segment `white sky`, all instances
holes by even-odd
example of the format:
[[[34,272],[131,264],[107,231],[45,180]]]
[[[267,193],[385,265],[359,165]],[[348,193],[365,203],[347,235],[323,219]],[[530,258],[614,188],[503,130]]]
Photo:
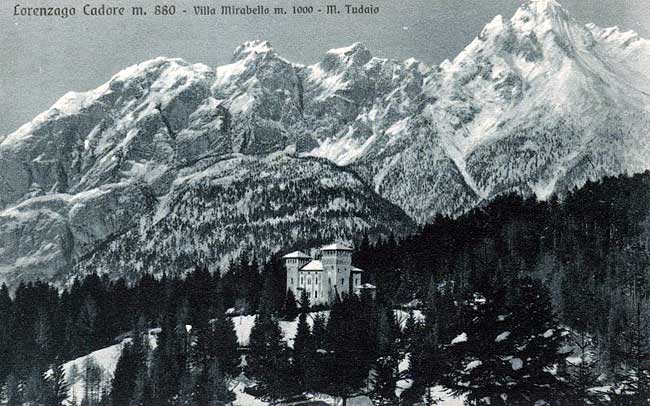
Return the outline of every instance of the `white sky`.
[[[67,19],[13,17],[13,10],[16,3],[26,6],[55,5],[75,5],[79,13],[83,3],[100,4],[101,0],[1,0],[0,5],[0,134],[8,134],[50,106],[68,90],[84,91],[100,85],[122,68],[158,56],[180,57],[192,62],[202,62],[212,66],[228,62],[236,46],[247,40],[265,39],[271,42],[278,53],[295,62],[314,63],[329,49],[348,45],[357,41],[364,43],[375,56],[403,59],[414,57],[428,63],[438,63],[447,58],[452,58],[479,33],[483,26],[498,14],[510,17],[521,2],[517,0],[392,0],[358,1],[364,4],[372,4],[381,8],[380,15],[352,18],[344,16],[296,17],[199,17],[189,16],[135,18],[131,17],[95,18],[76,15]],[[563,0],[564,6],[579,20],[605,26],[618,25],[623,29],[633,29],[646,37],[650,37],[650,6],[647,0]],[[327,4],[357,4],[356,1],[314,0],[158,0],[157,4],[175,4],[179,10],[185,7],[190,15],[192,5],[231,5],[262,4],[270,6],[298,4],[320,6]],[[149,0],[103,0],[106,4],[126,6],[156,4]]]

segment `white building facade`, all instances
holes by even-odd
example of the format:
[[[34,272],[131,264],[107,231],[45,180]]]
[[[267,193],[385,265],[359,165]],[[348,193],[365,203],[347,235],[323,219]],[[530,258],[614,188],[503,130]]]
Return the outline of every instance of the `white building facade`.
[[[320,248],[320,255],[315,258],[299,251],[292,252],[283,257],[287,272],[287,289],[292,290],[298,300],[303,290],[307,292],[311,304],[328,304],[333,302],[336,297],[353,292],[361,286],[361,276],[362,270],[352,265],[352,249],[342,244],[330,244]]]

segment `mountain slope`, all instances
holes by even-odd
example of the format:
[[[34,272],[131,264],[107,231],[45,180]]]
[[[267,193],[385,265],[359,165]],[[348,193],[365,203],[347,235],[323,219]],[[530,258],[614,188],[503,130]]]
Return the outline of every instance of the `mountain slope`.
[[[493,195],[507,191],[533,192],[544,198],[556,191],[560,192],[591,179],[614,173],[643,171],[649,165],[646,123],[648,104],[648,68],[633,74],[624,61],[625,46],[613,47],[611,39],[595,35],[593,29],[578,24],[553,0],[539,0],[524,6],[508,22],[497,17],[468,48],[445,69],[453,75],[472,73],[472,78],[462,77],[464,95],[475,102],[476,115],[464,125],[466,137],[453,136],[463,144],[467,170],[485,195]]]
[[[383,200],[355,174],[324,161],[294,157],[290,153],[266,154],[294,144],[295,140],[273,144],[275,135],[267,128],[279,128],[282,119],[272,116],[260,118],[264,103],[256,103],[250,111],[233,109],[233,102],[242,96],[235,91],[225,99],[216,99],[226,91],[216,87],[223,72],[173,59],[160,58],[125,69],[93,92],[66,95],[49,110],[4,139],[0,147],[0,183],[2,187],[0,219],[0,276],[9,282],[37,278],[66,280],[80,270],[91,270],[90,259],[100,271],[126,275],[146,269],[153,272],[176,272],[180,267],[199,261],[221,264],[242,249],[252,247],[261,257],[301,241],[323,242],[335,238],[347,239],[366,233],[388,236],[391,232],[406,233],[413,229],[413,221],[400,209]],[[188,253],[186,240],[201,242]],[[187,207],[187,201],[195,202],[196,207]],[[222,207],[215,210],[217,200]]]
[[[245,248],[264,256],[291,247],[298,242],[315,244],[367,234],[389,236],[393,231],[401,234],[414,231],[414,225],[401,209],[376,196],[370,188],[353,173],[341,170],[325,161],[311,158],[298,158],[282,154],[273,154],[263,159],[237,154],[204,164],[199,170],[181,172],[167,195],[159,200],[156,210],[141,218],[139,224],[106,243],[103,247],[82,257],[72,274],[95,270],[128,276],[142,271],[173,274],[192,267],[197,262],[206,263],[213,269],[220,265],[222,269]]]
[[[650,96],[649,42],[632,32],[622,33],[617,29],[601,29],[591,24],[585,26],[577,22],[557,3],[551,0],[535,0],[523,5],[509,21],[499,15],[484,28],[477,38],[452,61],[447,61],[434,69],[420,68],[421,79],[399,78],[402,87],[390,86],[385,99],[375,99],[350,122],[337,137],[319,137],[320,148],[311,152],[358,168],[383,196],[405,208],[408,214],[422,223],[438,213],[456,214],[481,200],[512,191],[544,198],[609,174],[640,172],[650,166],[650,147],[647,130]],[[369,73],[378,62],[372,59],[354,71],[365,72],[373,86],[380,81]],[[414,98],[403,98],[403,86],[420,87]],[[381,103],[408,108],[393,108],[394,114],[382,114]],[[376,85],[367,94],[380,95]],[[329,84],[330,77],[321,81]],[[373,118],[383,126],[376,126]]]
[[[215,68],[162,57],[126,69],[92,92],[67,94],[47,111],[0,141],[0,272],[7,280],[50,276],[62,278],[95,268],[116,274],[150,271],[178,271],[195,260],[222,263],[241,250],[253,245],[261,256],[301,241],[351,237],[367,231],[373,235],[406,232],[440,214],[455,216],[498,194],[513,192],[545,198],[606,175],[650,169],[650,147],[647,118],[650,111],[650,42],[631,32],[578,23],[554,0],[530,0],[510,20],[497,15],[457,57],[434,68],[412,59],[403,61],[375,58],[361,43],[328,51],[318,63],[306,66],[293,63],[278,55],[267,41],[248,42],[236,49],[230,64]]]

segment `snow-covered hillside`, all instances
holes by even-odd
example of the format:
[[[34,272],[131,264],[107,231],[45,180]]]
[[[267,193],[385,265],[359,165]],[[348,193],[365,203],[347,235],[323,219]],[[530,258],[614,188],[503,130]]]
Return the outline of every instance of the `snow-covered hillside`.
[[[414,225],[402,210],[380,198],[353,173],[343,171],[321,160],[277,154],[262,158],[239,155],[230,156],[206,165],[204,170],[187,172],[181,171],[167,194],[158,201],[156,208],[141,218],[139,224],[112,239],[109,246],[90,253],[79,260],[69,277],[87,271],[98,271],[129,276],[145,271],[156,274],[164,271],[168,273],[193,267],[194,258],[200,258],[213,269],[220,265],[222,270],[226,269],[229,260],[246,248],[263,255],[281,251],[301,240],[308,240],[317,236],[326,241],[367,233],[386,236],[395,231],[407,232],[414,229]]]
[[[131,338],[127,338],[123,341],[116,344],[93,352],[64,364],[64,369],[69,385],[69,400],[74,399],[78,402],[82,400],[84,395],[84,382],[83,375],[86,365],[90,362],[99,367],[102,372],[102,385],[108,385],[112,379],[120,355],[125,344],[129,342]],[[269,403],[256,398],[243,390],[251,383],[243,375],[231,382],[231,388],[237,397],[233,406],[267,406]],[[239,316],[233,318],[236,333],[240,346],[248,345],[251,330],[255,323],[255,315]],[[463,404],[463,399],[453,397],[442,387],[431,388],[431,393],[435,399],[440,399],[443,406],[457,406]],[[281,321],[280,325],[284,339],[289,347],[293,347],[293,340],[297,331],[297,320],[293,321]],[[329,405],[335,406],[340,404],[340,400],[327,395],[314,393],[309,396],[315,400],[319,400]],[[149,332],[149,344],[152,349],[156,347],[156,337],[160,330],[155,328]],[[366,397],[360,397],[347,400],[347,405],[367,405]],[[406,381],[400,381],[395,392],[399,394],[410,384]],[[324,314],[327,318],[329,311],[318,313],[310,313],[307,319],[309,324],[313,326],[313,318],[318,314]],[[397,319],[403,323],[407,317],[407,312],[396,310]],[[400,372],[408,368],[408,359],[404,359],[400,364]],[[415,311],[415,317],[422,318],[421,312]]]
[[[501,193],[514,192],[546,198],[605,175],[642,171],[650,167],[650,143],[646,123],[650,107],[650,43],[634,33],[577,22],[554,0],[528,0],[510,19],[496,16],[457,57],[433,68],[413,59],[402,61],[376,58],[361,43],[328,51],[315,65],[297,65],[278,55],[267,41],[251,41],[237,48],[230,64],[214,68],[177,59],[159,58],[127,68],[93,91],[67,94],[48,110],[0,141],[0,278],[10,281],[40,277],[58,280],[109,262],[117,274],[160,268],[160,263],[142,258],[162,255],[176,272],[186,263],[201,261],[220,263],[253,243],[262,255],[315,237],[318,229],[324,238],[409,232],[415,223],[425,223],[438,214],[457,215]]]

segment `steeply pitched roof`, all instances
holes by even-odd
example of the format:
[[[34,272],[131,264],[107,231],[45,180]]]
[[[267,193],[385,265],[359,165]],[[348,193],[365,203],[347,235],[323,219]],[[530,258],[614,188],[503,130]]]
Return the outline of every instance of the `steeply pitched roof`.
[[[323,270],[323,266],[321,261],[319,260],[313,260],[301,267],[300,271],[321,271]]]
[[[352,251],[352,248],[349,247],[345,245],[337,243],[332,244],[326,245],[321,248],[321,251],[328,251],[332,250],[341,251]]]
[[[308,259],[312,258],[308,255],[300,251],[295,251],[293,252],[292,252],[283,256],[282,258],[285,259]]]
[[[351,269],[352,272],[355,273],[362,273],[365,272],[361,269],[354,266],[352,266]]]

